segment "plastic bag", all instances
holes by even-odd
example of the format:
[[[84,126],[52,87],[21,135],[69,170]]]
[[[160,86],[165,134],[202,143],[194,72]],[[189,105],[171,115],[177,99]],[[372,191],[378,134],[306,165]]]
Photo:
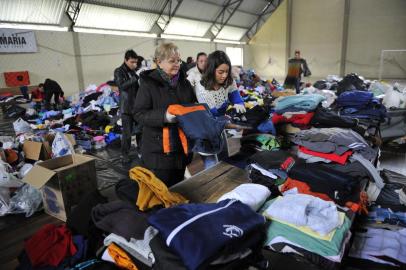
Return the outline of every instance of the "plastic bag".
[[[74,153],[74,151],[73,147],[69,141],[63,133],[57,132],[53,141],[52,146],[52,157],[59,157],[72,154]]]
[[[21,179],[25,177],[24,176],[33,168],[33,165],[29,163],[24,164],[20,169],[19,172],[19,176]]]
[[[24,184],[16,178],[11,172],[11,166],[8,164],[0,160],[0,216],[6,215],[6,214],[10,212],[10,188],[18,188],[20,187]]]
[[[2,148],[4,149],[8,149],[13,148],[14,144],[14,138],[10,136],[0,136],[0,141],[3,145]]]
[[[28,122],[24,121],[22,118],[18,118],[17,120],[13,122],[14,132],[15,130],[16,135],[23,133],[30,133],[32,130]]]
[[[390,88],[386,91],[385,96],[383,99],[383,104],[388,108],[406,108],[406,94],[395,90],[396,89]]]
[[[22,184],[11,172],[13,171],[12,170],[11,166],[7,163],[6,163],[1,160],[0,161],[0,187],[9,188],[16,188],[21,186]]]
[[[37,115],[37,112],[32,108],[30,108],[26,110],[26,115],[31,116]]]
[[[374,94],[374,96],[379,96],[386,93],[388,90],[392,90],[391,89],[390,85],[387,84],[382,82],[374,81],[373,81],[370,86],[368,90]]]
[[[16,193],[10,200],[9,207],[9,214],[25,213],[25,216],[28,217],[34,214],[36,211],[41,209],[42,197],[40,191],[32,186],[28,184],[24,184]]]

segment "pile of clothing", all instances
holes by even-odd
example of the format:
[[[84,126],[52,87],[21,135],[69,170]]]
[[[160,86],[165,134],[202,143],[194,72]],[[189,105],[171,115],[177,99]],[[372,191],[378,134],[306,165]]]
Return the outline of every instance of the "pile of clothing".
[[[31,109],[30,107],[21,118],[28,124],[31,129],[28,133],[38,135],[48,132],[53,133],[58,132],[72,134],[77,141],[76,142],[85,150],[99,149],[119,139],[121,134],[121,125],[119,117],[117,114],[118,109],[119,95],[111,90],[110,86],[105,83],[97,87],[94,85],[89,86],[86,90],[75,95],[68,97],[60,110],[47,110],[38,108],[34,102]]]
[[[311,94],[307,95],[300,95],[290,96],[278,98],[275,102],[275,111],[272,116],[272,121],[274,124],[287,123],[293,126],[301,129],[305,129],[310,127],[310,123],[314,115],[314,112],[317,108],[321,102],[325,100],[324,96],[317,94]]]
[[[325,97],[325,100],[321,103],[324,108],[329,108],[335,101],[337,97],[334,91],[325,89],[326,88],[319,89],[315,87],[309,86],[311,87],[305,87],[302,91],[303,94],[317,94],[321,95]]]
[[[265,186],[253,184],[245,184],[222,196],[217,203],[190,203],[182,195],[169,191],[165,184],[158,179],[148,170],[137,166],[129,171],[129,179],[124,179],[117,183],[115,189],[118,200],[109,201],[97,191],[85,195],[81,202],[69,215],[66,226],[46,225],[25,242],[25,248],[19,257],[20,265],[18,269],[32,269],[39,266],[51,269],[88,269],[89,266],[113,269],[237,269],[254,265],[261,270],[256,264],[264,260],[261,254],[262,244],[266,237],[266,219],[257,212],[272,193]],[[33,242],[40,248],[33,249]]]
[[[362,199],[363,195],[362,188],[370,178],[368,173],[359,163],[342,165],[338,164],[306,163],[306,161],[293,155],[286,151],[263,151],[255,154],[249,158],[247,170],[252,183],[267,186],[272,193],[272,199],[267,201],[260,211],[271,222],[267,232],[266,247],[276,252],[294,254],[298,254],[314,264],[325,269],[333,269],[342,261],[345,249],[351,237],[350,227],[352,214],[365,208],[367,202]]]
[[[372,92],[356,90],[351,91],[346,91],[340,94],[337,99],[337,106],[339,109],[341,115],[345,115],[353,118],[364,119],[368,119],[375,120],[383,122],[385,120],[387,113],[386,108],[378,99],[374,97]]]
[[[337,95],[341,95],[343,93],[347,91],[358,90],[366,91],[368,89],[369,85],[370,82],[365,80],[364,78],[355,73],[351,73],[346,75],[343,79],[338,82],[337,87]]]
[[[332,269],[336,263],[340,263],[344,255],[345,248],[351,236],[350,228],[351,222],[344,212],[339,211],[334,203],[325,201],[311,195],[299,194],[288,194],[267,202],[262,209],[263,215],[271,221],[267,234],[266,247],[278,252],[285,253],[296,253],[301,255],[324,269]]]
[[[368,215],[362,217],[358,226],[355,232],[353,243],[350,250],[348,260],[352,265],[370,269],[371,268],[382,267],[382,265],[393,267],[403,267],[406,263],[406,228],[406,176],[389,170],[384,169],[379,172],[384,181],[385,185],[381,190],[374,189],[375,183],[369,183],[367,191],[372,200],[372,205],[369,209]],[[371,190],[377,190],[376,194]]]

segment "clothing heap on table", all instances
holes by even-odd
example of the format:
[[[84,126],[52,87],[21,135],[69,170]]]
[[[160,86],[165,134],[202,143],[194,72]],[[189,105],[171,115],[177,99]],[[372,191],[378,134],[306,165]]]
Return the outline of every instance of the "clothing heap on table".
[[[266,237],[266,220],[261,214],[256,213],[271,194],[266,186],[251,184],[242,185],[219,199],[217,203],[190,203],[182,195],[169,191],[165,184],[155,177],[153,173],[141,167],[135,167],[130,170],[129,179],[123,179],[116,185],[116,193],[119,200],[109,201],[97,192],[93,192],[87,195],[68,217],[67,224],[62,226],[46,225],[25,242],[25,248],[19,257],[20,265],[18,269],[36,269],[41,266],[47,269],[76,269],[83,264],[96,267],[107,265],[113,269],[186,269],[243,269],[264,260],[261,255],[262,245]]]
[[[310,94],[306,95],[300,95],[290,96],[278,98],[275,102],[275,111],[272,116],[272,121],[275,125],[282,123],[289,123],[295,127],[305,129],[310,127],[310,123],[314,115],[314,112],[317,108],[321,102],[325,100],[324,96],[317,94]]]
[[[339,109],[341,115],[345,115],[353,118],[364,119],[371,119],[379,121],[384,122],[387,114],[386,107],[376,98],[374,96],[372,92],[354,90],[344,92],[338,96],[337,101],[337,106]]]
[[[97,192],[88,194],[69,216],[66,226],[47,225],[26,241],[24,252],[19,256],[20,269],[33,269],[40,266],[49,269],[245,269],[251,266],[261,269],[267,269],[262,249],[268,249],[275,253],[299,257],[322,269],[337,269],[345,259],[398,266],[405,264],[405,243],[406,177],[386,170],[378,171],[375,167],[378,151],[368,136],[370,126],[362,124],[362,119],[382,120],[384,108],[364,89],[345,89],[346,83],[334,79],[334,86],[341,89],[337,101],[339,113],[329,108],[325,101],[334,99],[330,92],[313,91],[308,94],[282,97],[276,100],[274,109],[268,106],[273,94],[286,95],[276,82],[264,82],[251,74],[236,82],[242,87],[239,92],[248,111],[241,115],[231,108],[227,112],[234,123],[251,126],[253,130],[244,133],[241,142],[243,152],[253,154],[247,161],[248,183],[242,184],[222,196],[214,203],[193,203],[180,194],[172,192],[149,170],[137,166],[130,170],[128,179],[121,180],[114,186],[118,200],[109,201]],[[217,140],[225,122],[213,118],[199,103],[188,106],[171,106],[170,111],[178,117],[180,128],[174,133],[168,132],[169,136],[187,137],[187,143],[171,147],[182,147],[186,151],[207,152],[216,153],[222,142]],[[99,104],[103,98],[109,105],[111,96],[94,91],[85,96],[86,108],[45,112],[38,123],[47,126],[51,124],[56,127],[83,130],[76,133],[76,141],[89,141],[95,129],[102,129],[96,125],[102,122],[103,131],[109,134],[117,129]],[[294,131],[282,141],[277,135],[287,123]],[[349,231],[357,213],[365,214],[361,226]],[[346,76],[345,80],[357,84],[356,76]],[[193,123],[197,120],[200,128],[194,129]],[[33,250],[34,241],[41,248]],[[286,144],[292,145],[288,152],[285,148]],[[218,109],[226,109],[221,103]],[[349,256],[343,255],[349,250]]]

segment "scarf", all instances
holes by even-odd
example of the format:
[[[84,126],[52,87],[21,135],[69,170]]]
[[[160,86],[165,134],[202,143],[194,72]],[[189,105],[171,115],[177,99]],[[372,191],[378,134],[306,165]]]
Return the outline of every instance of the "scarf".
[[[177,84],[179,77],[179,72],[174,76],[171,78],[160,68],[158,67],[157,69],[162,78],[167,82],[173,87],[176,87],[177,85]]]

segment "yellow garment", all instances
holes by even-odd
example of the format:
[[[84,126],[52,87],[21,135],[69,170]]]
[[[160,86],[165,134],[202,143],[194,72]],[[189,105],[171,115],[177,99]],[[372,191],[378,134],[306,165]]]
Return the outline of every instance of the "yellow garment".
[[[109,254],[115,262],[116,265],[121,268],[131,270],[138,270],[137,266],[133,263],[130,257],[121,249],[116,245],[113,243],[109,245],[107,249]]]
[[[139,187],[139,191],[137,200],[136,204],[141,211],[149,209],[157,205],[163,204],[166,208],[176,204],[189,203],[181,194],[170,192],[165,184],[160,180],[150,171],[144,168],[140,167],[134,167],[129,171],[129,175],[132,180],[137,181]]]
[[[113,126],[111,125],[107,125],[105,128],[105,133],[108,134],[111,130],[112,128],[113,130]]]

